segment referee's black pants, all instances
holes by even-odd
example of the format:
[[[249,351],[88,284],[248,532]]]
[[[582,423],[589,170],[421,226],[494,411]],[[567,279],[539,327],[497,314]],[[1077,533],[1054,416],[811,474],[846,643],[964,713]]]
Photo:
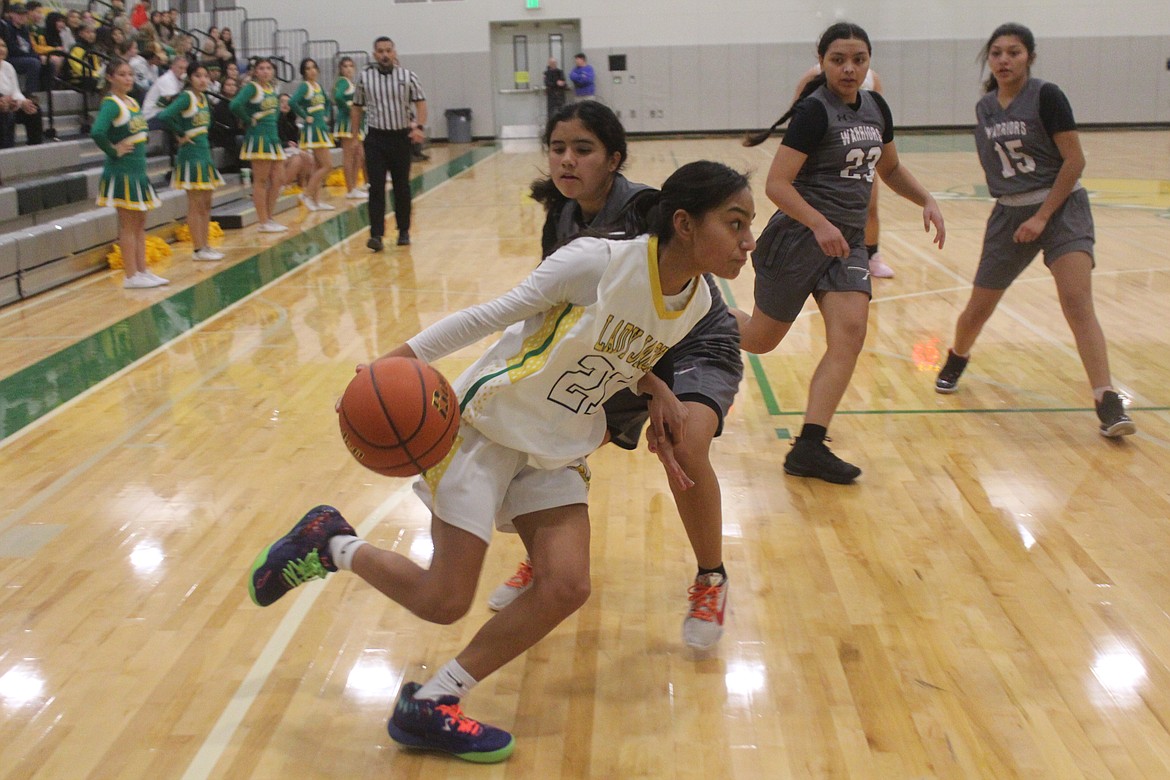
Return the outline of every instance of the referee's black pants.
[[[368,128],[364,144],[367,180],[370,185],[368,205],[371,237],[381,238],[385,232],[385,179],[388,172],[391,178],[397,227],[400,232],[409,230],[411,222],[411,187],[410,183],[411,147],[408,130],[384,130]]]

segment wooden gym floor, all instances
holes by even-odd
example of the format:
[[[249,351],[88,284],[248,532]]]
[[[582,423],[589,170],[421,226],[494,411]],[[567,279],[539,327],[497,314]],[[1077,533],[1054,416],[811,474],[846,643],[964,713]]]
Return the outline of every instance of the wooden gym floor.
[[[882,248],[898,277],[876,281],[866,348],[832,429],[833,449],[865,470],[854,487],[784,477],[780,464],[800,424],[808,380],[824,346],[820,318],[811,305],[775,353],[749,360],[740,396],[712,455],[724,489],[725,560],[732,580],[727,632],[714,652],[699,656],[681,644],[680,627],[694,561],[655,457],[605,448],[592,459],[593,594],[587,605],[535,648],[480,685],[464,703],[469,714],[514,731],[518,749],[507,763],[489,768],[398,749],[384,731],[390,706],[402,680],[423,679],[458,651],[487,616],[486,593],[512,571],[521,554],[517,539],[499,534],[490,550],[476,607],[452,627],[425,625],[347,573],[309,585],[265,611],[250,604],[244,584],[253,556],[315,503],[335,503],[371,541],[428,560],[428,518],[404,480],[377,478],[355,464],[342,447],[331,406],[354,368],[449,312],[503,292],[535,264],[542,213],[524,194],[544,160],[532,147],[439,149],[421,172],[412,247],[368,254],[362,210],[283,217],[295,230],[274,239],[245,229],[224,239],[228,262],[195,267],[177,244],[164,291],[122,291],[119,273],[101,274],[0,313],[0,778],[700,778],[1164,778],[1170,775],[1170,479],[1170,319],[1170,132],[1084,132],[1098,236],[1095,293],[1117,384],[1129,395],[1139,434],[1117,443],[1098,436],[1090,394],[1049,276],[1038,262],[1012,288],[982,336],[958,394],[935,395],[932,378],[969,291],[989,204],[968,135],[901,135],[903,160],[941,200],[950,234],[941,253],[924,236],[917,209],[882,191]],[[775,141],[752,150],[724,138],[634,141],[627,175],[657,185],[682,162],[707,157],[753,171],[760,230],[771,212],[762,188]],[[739,306],[751,306],[751,269],[724,289]],[[439,363],[452,376],[470,363],[477,346]]]

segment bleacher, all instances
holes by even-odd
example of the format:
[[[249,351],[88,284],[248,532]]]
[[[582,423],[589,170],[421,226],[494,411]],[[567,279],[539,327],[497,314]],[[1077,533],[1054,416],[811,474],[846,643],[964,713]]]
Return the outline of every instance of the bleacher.
[[[114,209],[94,205],[105,156],[83,130],[88,130],[87,107],[80,93],[63,87],[53,91],[51,98],[43,92],[36,93],[46,127],[52,125],[57,138],[37,146],[26,146],[23,126],[17,126],[16,148],[0,150],[0,307],[109,268],[106,258],[117,238],[117,217]],[[336,41],[313,41],[305,30],[281,30],[273,19],[249,20],[245,11],[230,0],[205,0],[202,10],[190,10],[200,4],[187,2],[187,13],[180,15],[180,29],[200,40],[210,26],[228,26],[239,33],[237,57],[267,56],[276,58],[278,79],[288,82],[296,78],[295,64],[308,55],[320,61],[322,84],[332,84],[339,47]],[[175,224],[186,217],[186,194],[165,184],[169,166],[163,133],[152,131],[148,146],[148,169],[163,205],[147,214],[147,231],[170,240]],[[257,221],[248,190],[237,175],[225,174],[226,186],[214,191],[211,217],[225,230],[247,227]],[[276,213],[298,206],[296,196],[286,195],[277,202]],[[341,165],[341,149],[333,150],[334,166]],[[88,110],[92,114],[98,99],[88,97]],[[166,2],[152,6],[165,11]],[[89,3],[101,10],[101,1]],[[64,6],[86,8],[74,2]]]

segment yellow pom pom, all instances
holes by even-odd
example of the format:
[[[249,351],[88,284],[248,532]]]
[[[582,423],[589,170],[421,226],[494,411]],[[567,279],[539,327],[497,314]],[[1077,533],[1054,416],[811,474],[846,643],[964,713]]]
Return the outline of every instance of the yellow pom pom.
[[[120,247],[116,242],[112,246],[106,257],[109,267],[116,270],[123,268],[123,260]]]
[[[209,239],[216,239],[223,238],[224,232],[222,228],[218,222],[212,221],[209,224],[209,229],[208,233]]]
[[[325,184],[328,186],[339,186],[344,187],[346,184],[343,170],[339,169],[334,169],[327,177]]]
[[[175,240],[184,242],[191,241],[191,232],[189,226],[185,223],[179,225],[175,228],[174,235]]]
[[[164,240],[157,236],[150,235],[146,237],[145,250],[145,254],[147,265],[162,268],[169,266],[169,262],[164,262],[172,255],[172,250],[169,244]]]
[[[282,195],[295,195],[300,194],[303,192],[299,185],[290,185],[283,188],[281,192]]]

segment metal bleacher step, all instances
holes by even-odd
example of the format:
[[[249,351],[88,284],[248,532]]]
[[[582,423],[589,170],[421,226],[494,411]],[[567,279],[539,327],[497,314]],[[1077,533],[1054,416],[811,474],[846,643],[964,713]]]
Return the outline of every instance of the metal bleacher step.
[[[252,203],[250,190],[241,187],[238,191],[238,197],[219,206],[213,205],[211,213],[211,220],[217,222],[223,230],[239,229],[253,225],[258,222],[256,211]],[[275,204],[274,213],[281,213],[298,207],[299,203],[298,195],[281,195]]]

